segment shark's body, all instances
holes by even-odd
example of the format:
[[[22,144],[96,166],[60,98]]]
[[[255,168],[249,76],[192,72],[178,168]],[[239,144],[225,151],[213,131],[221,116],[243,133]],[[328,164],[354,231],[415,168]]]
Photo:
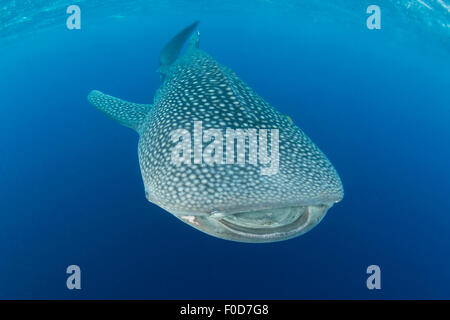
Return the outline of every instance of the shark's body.
[[[140,105],[124,101],[95,91],[91,92],[88,98],[93,105],[117,121],[136,130],[140,135],[138,153],[147,199],[165,209],[190,225],[209,234],[225,239],[247,242],[271,242],[291,238],[307,232],[320,221],[331,206],[343,198],[343,189],[340,179],[332,165],[326,157],[300,129],[286,116],[279,113],[251,89],[229,69],[219,64],[210,56],[198,48],[198,33],[192,36],[187,50],[181,57],[177,57],[183,43],[196,26],[196,22],[182,31],[167,45],[160,56],[161,72],[164,77],[164,83],[157,92],[153,105]],[[221,164],[190,161],[190,163],[174,164],[171,157],[175,144],[170,135],[177,130],[194,131],[194,123],[200,123],[203,129],[279,129],[279,167],[275,174],[261,174],[262,164]],[[203,138],[204,147],[211,141]],[[189,160],[193,160],[194,154],[189,154]]]

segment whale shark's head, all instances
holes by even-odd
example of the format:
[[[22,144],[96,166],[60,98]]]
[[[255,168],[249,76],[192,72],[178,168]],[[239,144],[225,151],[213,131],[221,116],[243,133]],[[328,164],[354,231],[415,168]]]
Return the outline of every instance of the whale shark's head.
[[[162,113],[158,122],[165,128],[149,128],[142,133],[139,144],[139,153],[142,175],[148,200],[167,210],[184,222],[204,232],[225,239],[247,242],[270,242],[284,240],[303,234],[318,224],[332,205],[343,198],[343,189],[339,177],[331,164],[319,149],[295,125],[288,123],[282,124],[268,115],[268,120],[278,124],[279,136],[277,148],[276,141],[256,130],[256,140],[251,137],[251,129],[245,130],[244,162],[239,165],[237,156],[239,143],[238,138],[233,141],[226,135],[233,130],[219,130],[216,125],[201,121],[203,130],[198,129],[199,121],[190,126],[189,119],[180,120],[168,113]],[[266,139],[271,154],[265,164],[261,164],[260,148],[265,145],[262,139]],[[256,142],[256,162],[250,163],[251,147]],[[184,128],[183,134],[178,135],[177,127]],[[229,143],[233,144],[234,153],[230,152]],[[196,148],[199,159],[195,161]],[[235,159],[229,160],[230,153]],[[279,115],[279,119],[283,122],[283,116]],[[188,157],[182,158],[185,153]]]
[[[89,101],[101,110],[120,122],[136,130],[140,136],[138,147],[139,160],[147,199],[170,212],[182,221],[208,234],[225,239],[246,242],[270,242],[284,240],[303,234],[318,224],[332,205],[343,198],[343,189],[339,176],[328,159],[308,137],[286,116],[281,114],[266,102],[230,70],[216,62],[213,58],[198,48],[198,33],[191,38],[190,46],[181,57],[176,57],[182,44],[197,24],[192,24],[172,39],[162,52],[160,61],[164,82],[158,91],[153,105],[137,105],[94,91],[89,95]]]

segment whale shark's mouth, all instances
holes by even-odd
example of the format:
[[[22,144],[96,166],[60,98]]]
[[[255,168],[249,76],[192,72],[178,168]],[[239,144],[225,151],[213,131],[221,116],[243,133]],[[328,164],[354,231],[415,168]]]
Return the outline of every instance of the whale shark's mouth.
[[[243,242],[271,242],[289,239],[300,235],[308,231],[318,224],[331,206],[329,205],[305,205],[303,206],[295,206],[234,213],[235,214],[215,214],[207,216],[200,216],[178,215],[177,217],[194,227],[202,231],[214,236],[225,239]]]

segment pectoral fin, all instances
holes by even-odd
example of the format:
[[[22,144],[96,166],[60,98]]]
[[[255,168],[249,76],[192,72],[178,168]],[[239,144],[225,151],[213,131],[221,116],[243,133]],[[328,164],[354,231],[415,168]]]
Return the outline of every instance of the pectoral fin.
[[[92,90],[88,96],[88,100],[92,105],[113,119],[120,123],[137,131],[139,131],[139,129],[151,108],[151,105],[145,104],[139,104],[128,102],[105,94],[96,90]]]

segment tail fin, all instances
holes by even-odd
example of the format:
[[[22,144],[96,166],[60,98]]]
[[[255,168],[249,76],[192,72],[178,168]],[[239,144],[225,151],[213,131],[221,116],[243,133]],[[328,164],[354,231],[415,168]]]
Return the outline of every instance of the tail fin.
[[[101,93],[100,91],[94,90],[89,93],[88,97],[88,101],[94,106],[102,112],[113,119],[126,126],[138,131],[145,119],[152,105],[144,104],[137,104],[129,102]]]
[[[159,59],[159,63],[161,67],[165,67],[170,65],[176,60],[181,49],[186,40],[192,32],[198,25],[199,21],[195,21],[195,22],[185,28],[176,35],[169,41],[161,52]]]

